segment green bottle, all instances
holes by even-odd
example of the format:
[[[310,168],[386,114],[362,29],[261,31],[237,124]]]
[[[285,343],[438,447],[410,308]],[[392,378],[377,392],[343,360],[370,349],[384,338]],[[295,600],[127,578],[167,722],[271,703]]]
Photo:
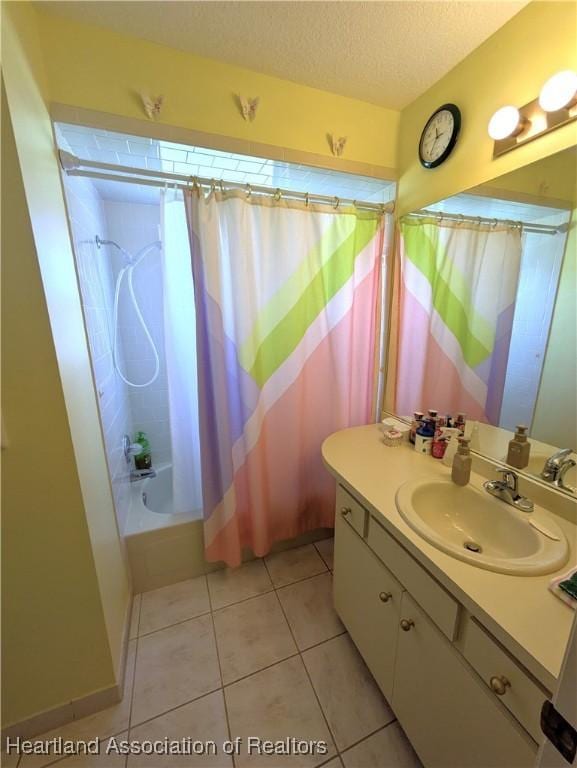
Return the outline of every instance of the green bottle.
[[[150,469],[152,465],[150,446],[146,433],[142,431],[138,431],[136,435],[135,442],[141,446],[141,452],[135,456],[135,465],[137,469],[142,470]]]

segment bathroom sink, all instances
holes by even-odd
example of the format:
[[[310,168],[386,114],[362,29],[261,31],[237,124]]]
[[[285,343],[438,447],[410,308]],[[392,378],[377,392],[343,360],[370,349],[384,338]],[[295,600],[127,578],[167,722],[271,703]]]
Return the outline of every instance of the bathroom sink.
[[[557,571],[566,561],[569,554],[567,539],[551,515],[537,505],[531,513],[523,512],[490,495],[486,491],[471,484],[464,487],[457,486],[450,479],[422,478],[404,484],[397,491],[396,504],[400,514],[412,529],[438,549],[478,567],[498,572],[519,575],[537,575]],[[533,523],[543,529],[537,531]]]

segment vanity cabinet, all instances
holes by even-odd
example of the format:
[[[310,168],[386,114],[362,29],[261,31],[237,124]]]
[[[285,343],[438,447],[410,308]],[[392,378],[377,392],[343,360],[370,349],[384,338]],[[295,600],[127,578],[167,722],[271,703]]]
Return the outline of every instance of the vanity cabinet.
[[[394,667],[402,592],[402,587],[389,571],[367,547],[343,514],[341,504],[339,508],[337,524],[338,531],[335,537],[335,561],[340,564],[334,575],[334,599],[337,612],[383,693],[390,702],[392,696]],[[347,492],[341,491],[341,496]]]
[[[406,733],[426,768],[529,768],[535,762],[535,745],[507,713],[502,711],[495,698],[414,600],[408,592],[404,592],[401,607],[401,620],[407,631],[400,630],[396,654],[392,707]]]
[[[415,560],[347,490],[338,486],[335,531],[334,598],[336,610],[384,695],[390,704],[426,768],[530,768],[535,762],[537,745],[530,735],[534,721],[519,717],[522,707],[504,703],[487,682],[485,668],[471,658],[481,643],[469,626],[472,620],[453,597]],[[503,666],[505,660],[490,659],[497,675],[504,670],[513,678],[513,669]],[[524,679],[514,680],[515,689],[523,691]],[[490,658],[486,650],[480,652],[481,660]]]

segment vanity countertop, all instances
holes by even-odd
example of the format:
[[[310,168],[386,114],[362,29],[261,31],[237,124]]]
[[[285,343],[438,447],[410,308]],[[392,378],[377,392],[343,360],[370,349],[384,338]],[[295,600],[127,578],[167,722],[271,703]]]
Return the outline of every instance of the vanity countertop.
[[[577,526],[557,515],[555,519],[567,537],[570,549],[569,561],[556,573],[538,576],[515,576],[482,569],[455,558],[437,549],[412,530],[398,512],[395,502],[396,491],[405,481],[426,476],[449,476],[451,470],[439,461],[415,452],[408,443],[393,448],[383,445],[381,429],[376,424],[344,430],[327,437],[322,447],[323,459],[329,470],[435,578],[511,652],[550,691],[554,690],[570,634],[574,611],[551,593],[548,587],[550,580],[577,564]],[[470,483],[480,488],[485,478],[473,472]]]

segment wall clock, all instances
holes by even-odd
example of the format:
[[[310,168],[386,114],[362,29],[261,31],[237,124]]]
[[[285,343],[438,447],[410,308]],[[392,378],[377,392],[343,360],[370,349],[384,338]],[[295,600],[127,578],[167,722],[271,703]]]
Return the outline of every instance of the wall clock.
[[[431,115],[422,132],[419,144],[419,158],[422,165],[429,169],[437,167],[448,158],[456,144],[461,125],[461,114],[459,109],[455,104],[449,103],[440,107]]]

